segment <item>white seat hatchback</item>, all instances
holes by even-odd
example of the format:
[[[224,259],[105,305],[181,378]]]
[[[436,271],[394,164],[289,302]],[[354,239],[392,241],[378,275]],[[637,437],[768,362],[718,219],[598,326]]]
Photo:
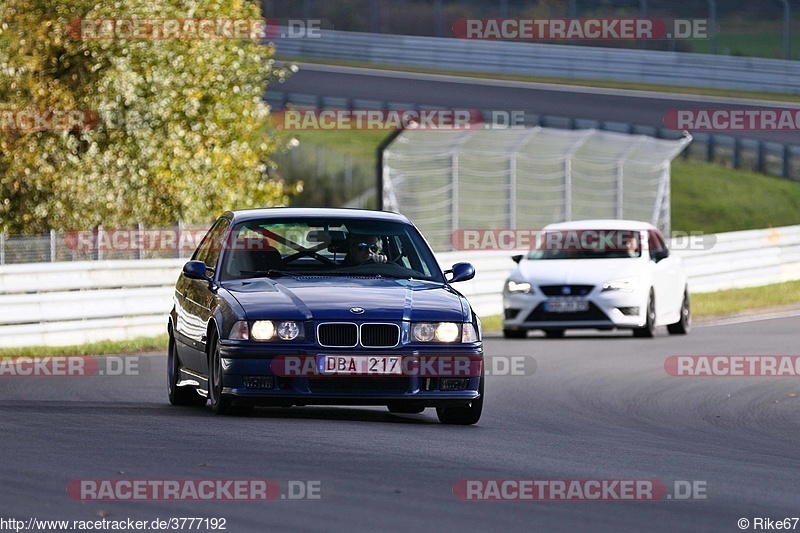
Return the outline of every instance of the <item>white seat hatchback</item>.
[[[535,244],[526,255],[513,256],[518,265],[506,281],[503,292],[504,312],[503,330],[505,338],[524,338],[529,330],[543,330],[548,337],[562,337],[566,329],[632,329],[635,336],[654,337],[659,326],[666,326],[671,334],[687,334],[691,324],[689,293],[686,275],[680,258],[670,253],[663,235],[655,226],[644,222],[620,220],[584,220],[547,225],[538,235]]]

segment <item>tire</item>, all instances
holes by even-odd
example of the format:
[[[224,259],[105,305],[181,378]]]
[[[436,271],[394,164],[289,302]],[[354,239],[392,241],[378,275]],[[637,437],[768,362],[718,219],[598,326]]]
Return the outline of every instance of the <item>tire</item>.
[[[691,329],[691,315],[690,300],[688,290],[685,290],[681,307],[681,317],[679,321],[673,324],[669,324],[667,327],[669,333],[672,334],[683,335],[688,334]]]
[[[477,423],[481,417],[484,400],[484,386],[485,378],[482,373],[479,387],[480,397],[472,402],[471,407],[437,407],[436,410],[438,418],[441,424],[456,425],[472,425]]]
[[[167,366],[168,394],[170,404],[178,406],[192,406],[199,407],[206,405],[207,399],[199,394],[194,387],[178,387],[180,364],[178,359],[175,341],[170,333],[169,342]]]
[[[216,332],[209,335],[210,342],[208,368],[209,368],[208,385],[208,394],[212,410],[215,414],[224,415],[233,414],[233,409],[229,398],[226,398],[222,393],[223,386],[221,356]]]
[[[389,412],[399,414],[418,414],[422,413],[425,409],[425,407],[418,406],[411,404],[395,403],[387,405]]]
[[[555,329],[551,330],[544,330],[544,331],[546,338],[555,339],[560,338],[564,338],[565,334],[565,330],[561,329]]]
[[[634,337],[651,338],[655,337],[657,332],[656,327],[655,295],[653,290],[651,287],[649,298],[648,297],[646,322],[644,326],[633,330]]]
[[[527,330],[523,329],[519,330],[503,329],[503,334],[504,338],[511,339],[523,339],[527,337]]]

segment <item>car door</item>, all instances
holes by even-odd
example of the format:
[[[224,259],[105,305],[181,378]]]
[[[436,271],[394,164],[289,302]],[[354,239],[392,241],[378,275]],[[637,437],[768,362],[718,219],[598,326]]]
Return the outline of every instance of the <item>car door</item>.
[[[178,315],[183,314],[182,328],[179,333],[184,343],[185,349],[182,360],[186,367],[205,374],[207,364],[205,350],[207,339],[207,325],[212,313],[212,308],[216,295],[207,281],[203,280],[190,279],[183,275],[179,284],[183,289],[183,305]],[[230,223],[229,219],[221,218],[215,223],[198,248],[191,259],[202,261],[215,272],[211,278],[215,277],[223,245]]]
[[[681,303],[683,288],[679,287],[680,281],[680,267],[679,260],[671,254],[661,233],[655,230],[649,230],[648,235],[649,251],[651,260],[655,262],[654,275],[654,288],[656,296],[656,311],[659,323],[663,317],[674,315]]]

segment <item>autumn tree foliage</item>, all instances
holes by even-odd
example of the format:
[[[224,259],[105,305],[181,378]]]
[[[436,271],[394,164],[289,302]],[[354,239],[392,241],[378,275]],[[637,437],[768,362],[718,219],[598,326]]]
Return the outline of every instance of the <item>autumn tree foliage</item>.
[[[256,39],[152,38],[87,37],[79,31],[81,20],[198,19],[260,19],[259,4],[234,0],[6,0],[0,2],[0,231],[29,234],[55,229],[95,227],[130,227],[140,222],[156,227],[180,222],[205,224],[226,209],[284,205],[293,191],[282,182],[268,178],[266,170],[274,164],[270,156],[285,143],[269,125],[269,110],[262,98],[268,84],[287,74],[270,60],[275,50]]]

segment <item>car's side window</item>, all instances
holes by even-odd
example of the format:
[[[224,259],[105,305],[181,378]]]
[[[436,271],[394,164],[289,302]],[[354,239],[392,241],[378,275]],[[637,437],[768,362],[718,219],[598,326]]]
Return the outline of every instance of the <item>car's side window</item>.
[[[192,259],[202,261],[210,268],[216,268],[219,257],[222,250],[223,240],[229,225],[229,220],[222,218],[217,221],[202,241]]]
[[[663,257],[664,256],[669,254],[667,247],[663,238],[659,232],[650,230],[648,233],[649,251],[651,259],[655,260],[660,253]]]

